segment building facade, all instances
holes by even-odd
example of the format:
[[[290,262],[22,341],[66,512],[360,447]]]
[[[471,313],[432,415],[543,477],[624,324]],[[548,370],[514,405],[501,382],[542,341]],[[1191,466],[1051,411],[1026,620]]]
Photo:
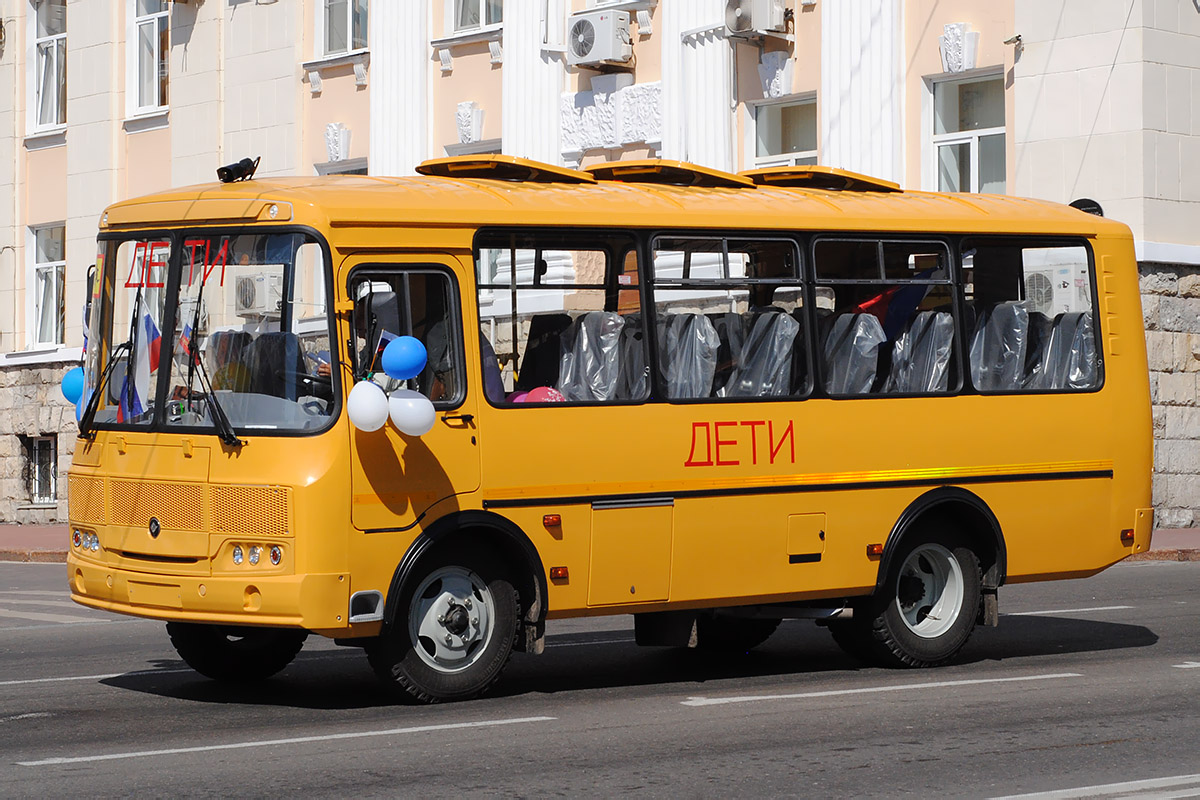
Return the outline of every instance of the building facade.
[[[48,522],[66,519],[65,474],[74,444],[74,410],[58,392],[59,377],[81,357],[84,302],[99,214],[113,200],[213,179],[217,165],[260,156],[259,175],[354,173],[402,175],[429,157],[496,152],[573,166],[613,159],[663,157],[734,171],[784,164],[825,164],[893,180],[910,189],[1009,193],[1066,202],[1086,197],[1133,228],[1142,280],[1156,429],[1154,501],[1160,527],[1200,526],[1200,9],[1193,0],[1009,0],[987,4],[958,0],[0,0],[0,522]]]

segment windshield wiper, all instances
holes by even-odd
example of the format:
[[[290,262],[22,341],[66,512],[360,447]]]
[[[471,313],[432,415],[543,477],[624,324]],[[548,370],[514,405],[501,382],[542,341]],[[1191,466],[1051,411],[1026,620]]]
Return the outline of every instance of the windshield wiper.
[[[217,434],[223,443],[231,447],[237,447],[245,444],[237,435],[213,390],[203,363],[199,356],[194,340],[198,335],[204,291],[207,275],[202,269],[200,285],[197,292],[196,303],[187,350],[188,365],[187,378],[188,406],[191,406],[192,378],[198,375],[203,393],[206,399]]]
[[[110,354],[109,360],[101,374],[97,384],[80,418],[79,427],[81,438],[94,439],[95,433],[92,427],[102,394],[115,365],[119,362],[121,353],[125,353],[127,358],[132,349],[132,336],[131,339],[117,345]]]

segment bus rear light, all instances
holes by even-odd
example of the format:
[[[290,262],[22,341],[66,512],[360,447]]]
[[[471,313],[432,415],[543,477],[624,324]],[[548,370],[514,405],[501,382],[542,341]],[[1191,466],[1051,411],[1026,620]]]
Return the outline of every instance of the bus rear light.
[[[1133,544],[1135,536],[1133,529],[1123,529],[1120,533],[1120,539],[1123,544]]]
[[[270,561],[272,565],[277,566],[280,564],[282,557],[282,549],[276,545],[270,548],[269,555]]]
[[[866,546],[866,552],[868,557],[880,557],[883,553],[883,543],[873,543]]]

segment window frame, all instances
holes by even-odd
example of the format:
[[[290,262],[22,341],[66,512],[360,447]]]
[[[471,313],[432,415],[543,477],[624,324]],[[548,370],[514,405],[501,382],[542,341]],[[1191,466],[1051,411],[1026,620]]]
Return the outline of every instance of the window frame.
[[[355,13],[357,0],[346,0],[346,22],[347,44],[345,49],[329,50],[327,44],[328,27],[326,23],[330,3],[338,0],[322,0],[315,8],[315,26],[314,55],[316,59],[326,59],[359,54],[369,51],[369,35],[370,25],[369,0],[363,0],[363,7],[361,39],[364,45],[355,48]]]
[[[26,109],[27,135],[63,131],[67,123],[66,69],[67,61],[67,8],[65,2],[63,8],[63,32],[44,36],[39,35],[37,17],[38,9],[45,0],[29,0],[27,10],[28,43],[26,65],[28,92],[27,97],[33,101]],[[42,49],[48,45],[54,57],[54,84],[53,121],[43,122],[41,113],[45,88],[45,72],[42,66]]]
[[[51,345],[61,345],[65,343],[65,282],[66,252],[66,223],[54,223],[29,227],[29,280],[27,284],[30,295],[30,323],[27,339],[30,347]],[[55,335],[50,339],[43,339],[40,334],[42,326],[42,319],[45,309],[42,302],[43,296],[41,285],[42,276],[48,273],[53,273],[54,301],[56,308]],[[58,260],[38,262],[37,236],[39,232],[55,230],[60,228],[63,246],[63,258]]]
[[[939,155],[941,147],[967,144],[970,161],[970,185],[957,191],[975,193],[980,192],[980,168],[979,151],[980,139],[1001,134],[1005,137],[1005,183],[1004,194],[1008,193],[1008,154],[1007,150],[1009,138],[1008,123],[1007,92],[1004,88],[1002,70],[996,68],[972,72],[965,75],[961,73],[928,78],[926,96],[928,114],[924,122],[924,146],[927,164],[925,184],[928,191],[949,191],[940,188],[940,166]],[[954,131],[940,134],[936,133],[938,88],[999,80],[1002,91],[1001,109],[1005,120],[1002,125],[966,131]]]
[[[53,434],[48,435],[30,436],[25,439],[27,446],[29,502],[34,505],[49,505],[57,503],[57,475],[58,469],[57,436]],[[48,474],[44,476],[48,483],[48,494],[44,495],[38,493],[38,487],[43,476],[39,463],[39,450],[45,450],[49,454]]]
[[[499,19],[489,21],[486,17],[489,6],[489,0],[445,0],[444,7],[444,29],[446,38],[476,33],[495,31],[502,28],[504,15],[503,1],[501,1]],[[466,2],[478,7],[479,23],[468,26],[460,26],[458,22],[461,8]]]
[[[170,3],[164,3],[163,10],[141,15],[137,13],[138,0],[126,0],[126,38],[127,44],[126,65],[126,113],[129,118],[156,114],[169,110],[170,54]],[[154,86],[155,103],[143,104],[140,97],[141,87],[140,78],[144,52],[141,46],[140,31],[145,25],[153,25],[155,29],[152,39],[152,58],[156,75]],[[165,33],[167,40],[166,51],[162,49],[162,37]],[[159,30],[160,23],[164,28]]]
[[[970,248],[964,247],[965,243],[992,242],[1005,245],[1036,249],[1055,248],[1082,248],[1087,255],[1092,319],[1092,332],[1096,357],[1096,385],[1085,389],[1046,389],[1022,387],[1003,390],[979,390],[970,377],[970,348],[975,330],[965,330],[965,319],[955,324],[965,336],[966,352],[962,353],[962,393],[985,396],[1052,395],[1078,395],[1093,394],[1102,391],[1106,383],[1106,363],[1104,355],[1104,338],[1102,330],[1095,253],[1088,240],[1082,237],[1017,234],[990,234],[974,233],[955,236],[953,256],[954,267],[957,272],[955,283],[961,305],[965,308],[967,283],[962,265],[963,254]],[[1021,280],[1020,300],[1025,301],[1025,281]]]
[[[811,93],[751,103],[747,103],[750,135],[746,137],[745,154],[745,161],[755,169],[783,166],[808,165],[815,165],[819,163],[821,150],[819,108],[817,95]],[[817,121],[815,133],[817,141],[817,146],[814,150],[759,156],[757,145],[759,137],[759,112],[768,109],[803,105],[812,105],[816,109]]]

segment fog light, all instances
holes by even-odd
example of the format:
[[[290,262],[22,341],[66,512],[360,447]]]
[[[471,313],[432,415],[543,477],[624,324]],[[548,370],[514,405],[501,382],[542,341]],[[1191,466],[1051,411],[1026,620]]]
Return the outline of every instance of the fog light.
[[[235,545],[232,552],[232,560],[235,565],[239,565],[243,563],[244,555],[240,545]]]
[[[72,540],[74,547],[80,547],[82,543],[83,538],[81,532],[78,530],[74,530],[72,536]]]
[[[271,564],[277,566],[280,564],[282,556],[282,552],[280,547],[276,545],[270,548],[269,556]]]
[[[249,563],[252,565],[256,565],[260,562],[261,548],[258,546],[251,546],[249,550]]]

